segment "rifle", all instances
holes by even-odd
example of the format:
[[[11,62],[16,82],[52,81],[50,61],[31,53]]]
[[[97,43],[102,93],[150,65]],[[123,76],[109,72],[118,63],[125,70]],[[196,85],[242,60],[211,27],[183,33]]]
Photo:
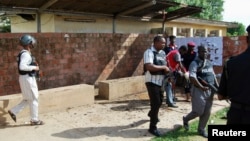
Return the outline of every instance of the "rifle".
[[[213,85],[209,83],[208,83],[200,77],[198,77],[198,81],[203,85],[208,87],[213,90],[213,91],[218,92],[218,89]]]
[[[31,73],[28,74],[31,76],[35,76],[35,78],[39,81],[40,81],[41,73],[39,69],[38,71],[32,70]],[[32,56],[32,61],[30,65],[34,66],[38,66],[38,64],[34,56]]]

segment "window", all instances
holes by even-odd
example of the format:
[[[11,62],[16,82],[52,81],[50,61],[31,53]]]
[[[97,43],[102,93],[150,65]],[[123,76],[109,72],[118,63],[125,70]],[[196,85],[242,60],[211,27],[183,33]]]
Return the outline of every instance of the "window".
[[[165,30],[166,35],[173,35],[173,27],[166,27]]]
[[[208,37],[213,37],[217,36],[218,38],[219,34],[219,30],[211,30],[209,34],[208,33]]]
[[[205,37],[205,29],[194,29],[193,32],[193,36],[196,37]]]
[[[177,28],[177,36],[180,37],[190,37],[190,28]]]

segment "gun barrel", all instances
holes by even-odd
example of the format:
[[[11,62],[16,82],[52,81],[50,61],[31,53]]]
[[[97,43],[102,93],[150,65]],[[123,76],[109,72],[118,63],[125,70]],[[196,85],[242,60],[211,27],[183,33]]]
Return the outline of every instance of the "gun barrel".
[[[217,92],[218,90],[215,86],[211,84],[206,82],[206,81],[199,77],[198,76],[198,80],[204,85],[208,87],[214,91]]]
[[[213,91],[217,92],[218,90],[214,85],[210,84],[208,84],[208,87],[212,89]]]

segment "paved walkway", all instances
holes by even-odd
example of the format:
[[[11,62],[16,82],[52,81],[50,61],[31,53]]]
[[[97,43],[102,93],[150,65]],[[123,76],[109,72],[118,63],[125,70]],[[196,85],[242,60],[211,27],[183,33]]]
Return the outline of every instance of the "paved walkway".
[[[11,121],[6,125],[0,125],[0,134],[1,140],[6,141],[62,141],[74,140],[79,141],[87,141],[91,140],[96,141],[147,141],[153,138],[153,136],[147,132],[149,124],[149,119],[146,114],[149,110],[149,102],[146,92],[141,94],[128,96],[114,101],[96,100],[96,104],[70,108],[64,110],[41,114],[39,117],[47,123],[42,126],[30,126],[28,123],[28,118],[17,118],[17,124]],[[167,108],[165,102],[161,107],[159,115],[160,121],[158,125],[159,130],[164,133],[182,125],[182,116],[191,111],[191,104],[184,101],[182,97],[178,97],[179,102],[177,102],[178,108]],[[228,106],[228,102],[215,100],[213,108],[213,112]]]

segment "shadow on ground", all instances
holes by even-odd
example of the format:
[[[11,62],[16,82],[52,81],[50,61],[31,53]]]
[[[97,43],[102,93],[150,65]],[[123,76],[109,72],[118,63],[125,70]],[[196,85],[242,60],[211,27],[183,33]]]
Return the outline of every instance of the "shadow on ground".
[[[65,138],[75,139],[100,136],[105,135],[111,137],[133,138],[138,138],[142,136],[148,136],[147,129],[132,129],[135,127],[145,123],[149,121],[147,120],[141,120],[125,126],[119,126],[109,127],[107,126],[103,127],[97,126],[99,127],[91,127],[79,128],[75,128],[67,130],[57,133],[52,134],[52,136],[56,137]]]

